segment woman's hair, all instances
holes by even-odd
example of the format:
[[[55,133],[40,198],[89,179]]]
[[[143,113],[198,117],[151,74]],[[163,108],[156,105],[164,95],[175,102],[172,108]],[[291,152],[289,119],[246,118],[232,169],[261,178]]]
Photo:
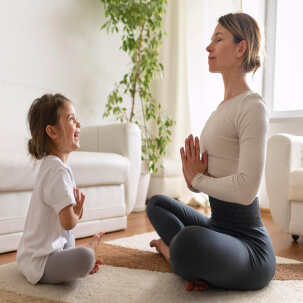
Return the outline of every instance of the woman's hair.
[[[248,73],[253,71],[253,75],[261,65],[261,60],[259,55],[261,40],[261,33],[258,24],[254,18],[247,14],[243,13],[230,13],[219,18],[218,22],[225,28],[232,33],[236,44],[244,40],[247,42],[247,48],[243,58],[243,66],[244,70]]]
[[[65,103],[68,99],[61,94],[46,94],[39,98],[35,99],[30,108],[28,114],[28,123],[31,135],[32,138],[28,141],[28,150],[32,157],[38,160],[46,156],[51,152],[54,147],[53,142],[46,132],[46,125],[56,126],[60,118],[59,110]]]

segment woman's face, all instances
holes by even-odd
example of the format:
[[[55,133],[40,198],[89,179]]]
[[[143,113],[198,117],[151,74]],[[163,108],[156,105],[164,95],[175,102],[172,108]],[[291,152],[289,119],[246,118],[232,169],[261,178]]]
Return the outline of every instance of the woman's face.
[[[234,37],[231,32],[230,32],[224,27],[220,24],[218,24],[214,31],[213,35],[211,39],[211,43],[207,46],[206,51],[209,52],[208,61],[209,67],[209,71],[213,73],[225,73],[231,70],[233,70],[240,65],[242,60],[239,56],[239,44],[234,43]]]

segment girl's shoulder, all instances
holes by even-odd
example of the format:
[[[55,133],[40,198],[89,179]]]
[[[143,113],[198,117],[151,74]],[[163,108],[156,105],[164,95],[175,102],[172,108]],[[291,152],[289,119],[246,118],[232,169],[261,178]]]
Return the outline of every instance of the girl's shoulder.
[[[42,173],[47,173],[52,175],[56,174],[60,172],[69,172],[70,170],[70,168],[65,164],[61,161],[61,159],[56,156],[51,155],[47,155],[49,156],[44,157],[41,164],[40,171],[44,172]]]

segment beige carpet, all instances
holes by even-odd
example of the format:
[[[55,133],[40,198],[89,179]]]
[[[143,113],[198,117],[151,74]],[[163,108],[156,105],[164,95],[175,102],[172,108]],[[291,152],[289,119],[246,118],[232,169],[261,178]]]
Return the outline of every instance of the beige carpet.
[[[33,303],[64,302],[166,302],[266,302],[302,302],[303,292],[303,263],[292,260],[277,257],[277,270],[274,280],[263,290],[242,292],[232,291],[224,291],[210,288],[208,291],[199,293],[185,291],[185,281],[173,274],[163,258],[148,246],[151,239],[158,238],[156,233],[147,233],[100,244],[95,254],[102,256],[106,264],[102,266],[97,274],[88,276],[75,282],[62,285],[41,285],[31,286],[17,270],[16,263],[12,263],[0,266],[0,302],[29,302]]]

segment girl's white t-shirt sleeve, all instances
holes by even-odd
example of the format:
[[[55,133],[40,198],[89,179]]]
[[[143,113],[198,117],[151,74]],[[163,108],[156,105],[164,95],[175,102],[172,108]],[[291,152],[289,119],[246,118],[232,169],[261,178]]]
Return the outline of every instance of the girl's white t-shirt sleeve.
[[[57,214],[64,208],[71,204],[75,205],[76,204],[73,191],[73,187],[75,186],[72,174],[67,167],[59,167],[54,174],[54,177],[50,181],[45,191],[45,201],[50,207],[54,209]]]
[[[214,178],[201,174],[197,174],[192,181],[192,186],[199,191],[220,200],[249,205],[257,195],[261,181],[265,162],[265,155],[267,134],[269,118],[266,104],[262,101],[257,102],[245,102],[238,113],[236,123],[238,131],[240,149],[238,171],[237,173],[226,177]]]

